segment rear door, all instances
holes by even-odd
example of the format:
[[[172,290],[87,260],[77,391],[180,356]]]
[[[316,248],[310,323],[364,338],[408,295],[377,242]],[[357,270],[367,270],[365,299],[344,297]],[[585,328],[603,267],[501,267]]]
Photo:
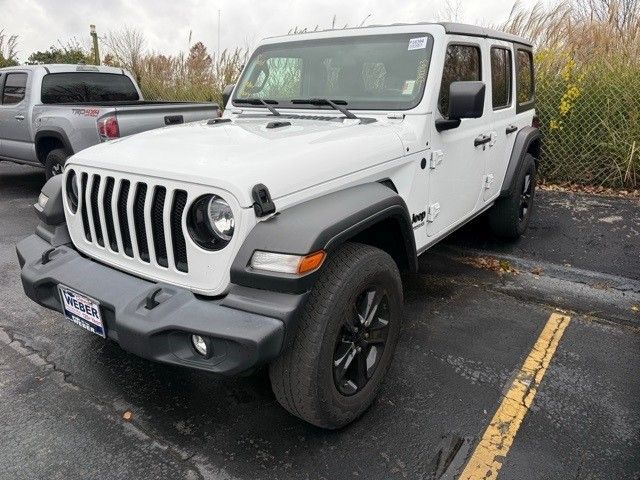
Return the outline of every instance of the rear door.
[[[29,75],[26,71],[11,71],[5,73],[0,96],[0,126],[2,133],[2,156],[23,161],[35,161],[35,151],[31,137],[30,114],[28,107],[27,94]]]
[[[490,116],[492,127],[491,155],[487,156],[486,173],[483,197],[485,202],[493,200],[499,193],[519,126],[516,121],[516,105],[514,93],[515,76],[513,43],[490,39],[488,41],[491,85],[489,90],[491,94],[490,109]]]
[[[518,131],[523,127],[532,125],[533,118],[535,113],[533,58],[531,48],[520,44],[513,44],[496,40],[489,40],[491,61],[492,96],[491,103],[492,108],[491,117],[493,134],[492,143],[492,154],[487,160],[487,181],[484,196],[485,203],[494,200],[501,189]]]
[[[488,113],[490,94],[486,91],[484,115],[480,118],[471,118],[463,119],[457,128],[440,132],[434,132],[432,157],[430,162],[429,185],[429,202],[426,213],[428,237],[436,236],[463,220],[473,213],[482,197],[483,181],[486,160],[491,150],[488,143],[477,143],[477,139],[485,139],[491,136],[491,125]],[[447,47],[438,102],[439,113],[445,118],[448,111],[449,89],[453,81],[486,81],[489,70],[483,55],[484,39],[472,40],[462,36],[459,41],[453,39]]]

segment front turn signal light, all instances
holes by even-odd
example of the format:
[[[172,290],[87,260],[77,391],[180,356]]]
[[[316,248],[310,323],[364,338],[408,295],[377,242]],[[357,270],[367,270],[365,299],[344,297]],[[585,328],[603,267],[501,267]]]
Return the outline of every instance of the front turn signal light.
[[[273,272],[277,273],[298,274],[300,275],[311,272],[320,267],[325,258],[326,254],[324,251],[318,251],[304,256],[262,251],[256,250],[251,259],[250,265],[253,269]]]
[[[302,258],[298,266],[298,274],[302,274],[310,272],[320,267],[326,255],[325,251],[319,251],[308,255]]]

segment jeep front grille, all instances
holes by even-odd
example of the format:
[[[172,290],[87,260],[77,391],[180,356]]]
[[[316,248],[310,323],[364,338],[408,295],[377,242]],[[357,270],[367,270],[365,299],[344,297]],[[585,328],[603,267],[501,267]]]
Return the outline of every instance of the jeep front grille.
[[[148,264],[152,262],[160,268],[173,269],[184,273],[188,272],[188,263],[186,243],[182,225],[182,217],[188,198],[186,190],[171,189],[163,185],[139,181],[135,182],[102,174],[88,174],[84,171],[80,177],[80,192],[84,200],[81,204],[81,218],[86,240],[103,248],[108,248],[112,253],[139,260]]]

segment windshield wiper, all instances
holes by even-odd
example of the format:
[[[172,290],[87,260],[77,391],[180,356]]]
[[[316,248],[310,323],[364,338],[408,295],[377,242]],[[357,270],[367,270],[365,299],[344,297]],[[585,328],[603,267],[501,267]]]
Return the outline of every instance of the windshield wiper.
[[[243,104],[247,104],[257,106],[261,105],[265,107],[275,116],[280,116],[281,114],[271,105],[276,105],[279,103],[275,100],[256,98],[250,98],[246,99],[234,99],[235,103]]]
[[[335,100],[321,99],[317,98],[315,99],[294,99],[290,102],[293,104],[304,104],[317,106],[321,106],[325,105],[330,106],[336,110],[340,111],[346,117],[350,119],[358,119],[358,117],[347,109],[342,106],[347,104],[347,102],[343,100]]]

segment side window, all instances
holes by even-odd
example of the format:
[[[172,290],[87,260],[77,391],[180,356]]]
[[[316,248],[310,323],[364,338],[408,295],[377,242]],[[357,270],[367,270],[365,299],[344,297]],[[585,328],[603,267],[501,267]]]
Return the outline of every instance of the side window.
[[[510,49],[496,47],[492,47],[491,52],[492,99],[492,105],[494,110],[505,108],[511,105],[512,91],[512,58]]]
[[[24,99],[26,90],[27,77],[27,73],[8,73],[5,80],[2,97],[2,104],[7,105],[20,103]]]
[[[477,81],[481,80],[481,57],[480,48],[476,46],[464,45],[449,45],[447,49],[444,66],[444,70],[438,102],[440,112],[444,116],[448,115],[449,101],[449,91],[451,83],[455,81]]]
[[[534,97],[533,61],[531,52],[526,50],[518,50],[517,55],[517,101],[519,106],[533,101]]]

